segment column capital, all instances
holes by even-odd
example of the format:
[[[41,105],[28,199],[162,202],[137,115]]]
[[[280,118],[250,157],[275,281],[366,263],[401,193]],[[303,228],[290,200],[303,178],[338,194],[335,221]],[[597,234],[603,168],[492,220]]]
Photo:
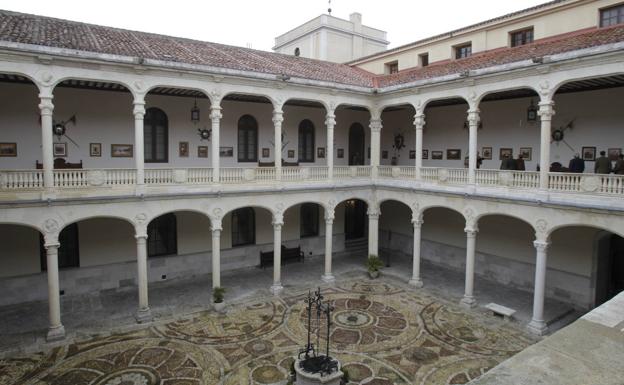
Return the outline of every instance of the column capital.
[[[554,107],[555,103],[553,101],[549,100],[543,100],[545,101],[540,101],[539,105],[538,116],[539,116],[541,120],[551,120],[555,113]]]
[[[40,103],[38,106],[40,110],[41,115],[53,115],[54,105],[52,101],[54,97],[47,95],[43,95],[39,94],[40,99]]]
[[[272,120],[275,126],[282,124],[283,120],[284,120],[283,115],[283,111],[280,109],[275,109],[273,112],[273,116]]]
[[[211,231],[213,236],[220,236],[221,230],[222,232],[222,227],[219,227],[211,226]]]
[[[335,218],[333,211],[331,214],[326,213],[324,217],[326,224],[333,224],[333,222]]]
[[[478,227],[474,226],[469,226],[471,227],[466,227],[464,230],[468,238],[475,238],[479,230]]]
[[[333,114],[327,114],[326,117],[325,123],[328,129],[333,129],[336,124],[335,115]]]
[[[374,118],[370,120],[370,122],[369,126],[371,130],[371,132],[374,132],[379,133],[381,130],[383,126],[382,124],[382,120],[379,118]]]
[[[210,119],[214,121],[214,120],[218,120],[222,118],[222,112],[221,114],[222,108],[218,105],[214,105],[210,107],[211,114],[210,112]]]
[[[422,130],[424,127],[426,122],[424,113],[417,113],[414,117],[414,125],[416,130]]]
[[[469,125],[473,126],[477,126],[479,124],[480,120],[480,110],[477,108],[473,109],[469,109],[468,112],[468,119]]]
[[[411,223],[412,223],[414,228],[421,228],[424,223],[423,218],[422,220],[422,215],[417,215],[419,216],[412,216],[412,218]]]
[[[58,239],[53,239],[47,240],[47,238],[44,244],[44,247],[46,250],[52,248],[57,248],[57,250],[60,246],[60,241],[59,243]]]
[[[369,207],[367,211],[367,214],[370,220],[371,219],[378,220],[380,216],[380,212],[378,209]]]
[[[538,252],[546,252],[548,249],[550,245],[550,243],[549,242],[536,240],[533,243],[534,246]]]
[[[283,214],[274,214],[272,221],[272,224],[276,230],[280,229],[283,226],[284,222],[283,218]]]
[[[147,232],[137,232],[135,235],[135,239],[138,241],[146,241],[148,237],[148,236]]]
[[[135,100],[133,104],[134,105],[133,112],[135,119],[143,119],[145,114],[145,102],[143,101],[137,101]]]

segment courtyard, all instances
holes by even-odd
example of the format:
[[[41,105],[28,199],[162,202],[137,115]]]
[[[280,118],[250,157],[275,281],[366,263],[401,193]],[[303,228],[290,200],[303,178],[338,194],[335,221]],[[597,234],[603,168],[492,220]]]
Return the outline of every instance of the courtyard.
[[[306,263],[286,266],[285,292],[280,296],[271,296],[257,283],[270,282],[270,273],[259,269],[230,272],[223,276],[224,286],[231,288],[226,295],[228,305],[226,313],[221,314],[209,309],[210,282],[169,282],[155,285],[151,292],[155,321],[148,325],[132,325],[131,310],[136,300],[134,292],[125,291],[63,300],[63,308],[71,314],[64,316],[75,331],[65,343],[54,345],[37,343],[36,314],[42,311],[40,327],[45,327],[45,303],[2,310],[6,316],[1,328],[5,358],[0,361],[0,384],[44,383],[49,384],[265,384],[286,383],[292,359],[305,343],[307,334],[304,296],[319,283],[310,278],[322,265],[313,259]],[[332,353],[341,360],[353,384],[465,384],[537,341],[523,330],[521,322],[507,322],[491,316],[482,308],[467,310],[460,307],[456,300],[461,294],[461,274],[428,265],[424,265],[425,281],[430,287],[415,289],[405,284],[405,261],[396,258],[378,280],[369,280],[362,266],[353,263],[363,256],[352,256],[336,259],[336,285],[321,287],[325,296],[335,307],[331,332]],[[519,310],[518,320],[531,315],[529,309],[522,310],[522,294],[501,287],[497,295],[514,297]],[[21,313],[32,312],[31,321],[24,321],[20,330],[33,329],[31,333],[11,333],[10,319],[28,319]],[[567,312],[560,304],[548,303],[549,318],[557,317],[552,312]],[[487,281],[477,279],[477,288],[494,294]],[[10,353],[8,344],[20,345],[26,349]],[[527,303],[530,308],[530,293],[526,293]]]

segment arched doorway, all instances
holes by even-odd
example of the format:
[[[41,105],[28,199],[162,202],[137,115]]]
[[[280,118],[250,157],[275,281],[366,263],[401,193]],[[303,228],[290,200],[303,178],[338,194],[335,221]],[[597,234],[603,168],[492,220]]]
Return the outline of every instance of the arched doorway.
[[[364,165],[365,157],[365,134],[363,126],[359,123],[353,123],[349,130],[349,165]]]
[[[601,236],[598,240],[597,250],[595,298],[595,306],[599,306],[612,298],[624,290],[624,238],[610,233]]]
[[[364,238],[366,234],[367,212],[367,203],[358,199],[352,199],[345,202],[345,241],[361,239]]]

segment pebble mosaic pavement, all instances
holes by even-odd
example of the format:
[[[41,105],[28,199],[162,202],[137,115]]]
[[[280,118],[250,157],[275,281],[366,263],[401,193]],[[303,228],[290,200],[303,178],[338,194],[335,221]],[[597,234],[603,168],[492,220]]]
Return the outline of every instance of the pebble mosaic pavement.
[[[206,311],[188,315],[176,321],[158,324],[135,331],[99,337],[55,348],[48,352],[13,358],[0,359],[0,384],[104,385],[285,384],[292,358],[305,343],[307,334],[307,316],[303,299],[308,291],[289,290],[285,296],[251,300],[230,306],[225,314]],[[331,333],[332,349],[349,373],[353,384],[383,385],[398,384],[465,384],[536,341],[513,325],[462,309],[457,305],[386,279],[375,280],[361,279],[345,281],[322,290],[326,299],[331,300],[335,308]]]

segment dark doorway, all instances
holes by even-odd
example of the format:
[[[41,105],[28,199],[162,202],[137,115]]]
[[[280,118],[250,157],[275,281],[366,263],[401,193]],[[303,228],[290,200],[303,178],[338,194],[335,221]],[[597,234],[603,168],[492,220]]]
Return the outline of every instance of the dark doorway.
[[[598,262],[596,278],[596,289],[595,306],[598,306],[606,302],[624,290],[624,238],[610,234],[601,238],[598,242]]]
[[[60,233],[58,238],[60,246],[58,250],[58,265],[59,269],[79,267],[79,248],[78,225],[77,223],[73,223],[64,228]],[[44,237],[40,234],[40,251],[41,271],[47,271],[47,259],[46,250],[44,244]]]
[[[348,240],[359,239],[364,238],[365,234],[367,214],[367,205],[364,201],[358,200],[350,200],[345,202],[345,239]]]
[[[365,155],[365,134],[364,129],[362,125],[358,123],[353,123],[349,130],[349,165],[364,165]]]

